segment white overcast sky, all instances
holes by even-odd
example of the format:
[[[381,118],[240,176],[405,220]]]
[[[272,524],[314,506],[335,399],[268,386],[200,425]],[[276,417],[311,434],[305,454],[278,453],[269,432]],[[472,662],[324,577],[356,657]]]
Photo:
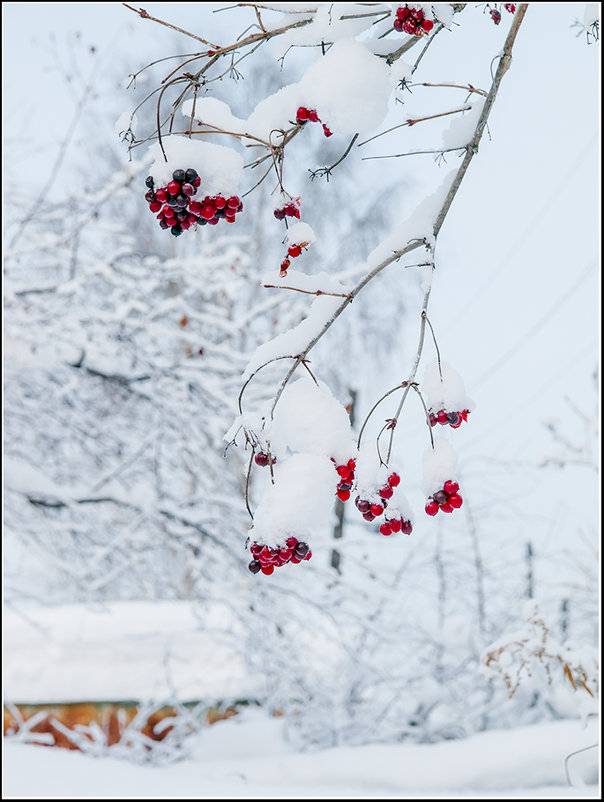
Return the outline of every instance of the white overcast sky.
[[[482,471],[484,462],[500,460],[509,464],[538,461],[551,444],[541,421],[556,418],[573,440],[585,433],[564,398],[592,414],[597,399],[590,376],[599,363],[600,301],[600,44],[589,44],[570,27],[574,20],[583,18],[585,3],[531,3],[515,46],[513,65],[505,78],[489,124],[491,140],[484,139],[440,235],[438,268],[429,309],[445,359],[463,375],[468,393],[478,404],[464,438],[462,458],[468,470]],[[10,145],[11,167],[30,177],[33,166],[41,180],[55,157],[57,145],[74,113],[74,100],[57,67],[49,37],[53,36],[65,64],[69,62],[68,38],[79,31],[85,44],[96,47],[95,59],[124,61],[132,72],[148,60],[173,52],[174,34],[136,16],[118,3],[3,3],[3,88],[5,153]],[[464,81],[488,88],[488,66],[504,36],[505,17],[499,30],[477,13],[469,24],[472,46],[461,50],[451,36],[450,53],[445,47],[428,71],[433,81]],[[543,533],[596,517],[597,498],[595,473],[561,475],[557,492],[547,495]],[[233,34],[237,11],[211,15],[213,4],[145,3],[149,13],[220,39]],[[537,486],[511,490],[523,511],[540,504]],[[399,159],[390,162],[390,169],[411,169]],[[121,111],[129,108],[130,98],[125,91]],[[452,159],[444,170],[452,169],[457,163]]]

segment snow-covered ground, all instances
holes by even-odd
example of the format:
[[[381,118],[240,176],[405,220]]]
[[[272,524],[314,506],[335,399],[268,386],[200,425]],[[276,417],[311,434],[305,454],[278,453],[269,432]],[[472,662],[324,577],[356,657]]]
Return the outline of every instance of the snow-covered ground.
[[[570,757],[566,762],[572,785],[566,778],[565,757],[598,741],[599,728],[595,722],[585,726],[578,721],[565,721],[480,734],[463,740],[427,745],[376,745],[334,748],[310,753],[296,752],[284,738],[284,720],[270,717],[259,710],[249,710],[234,718],[216,723],[195,736],[190,757],[178,763],[159,767],[138,765],[111,757],[96,758],[65,750],[4,742],[3,798],[449,798],[550,798],[554,797],[599,798],[598,775],[599,749],[590,749]]]

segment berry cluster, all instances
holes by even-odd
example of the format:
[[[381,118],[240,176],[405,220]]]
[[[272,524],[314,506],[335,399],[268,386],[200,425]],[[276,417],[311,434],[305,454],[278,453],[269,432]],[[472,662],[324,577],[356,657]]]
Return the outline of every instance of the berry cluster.
[[[514,14],[516,9],[516,5],[513,3],[505,3],[504,6],[505,10],[512,14]]]
[[[443,425],[449,425],[455,429],[460,427],[462,422],[467,422],[467,417],[471,410],[466,409],[448,412],[444,409],[440,409],[436,413],[432,410],[429,411],[429,422],[431,427],[437,426],[437,423]]]
[[[296,112],[296,120],[297,124],[302,125],[306,124],[308,121],[315,122],[321,122],[316,110],[309,109],[301,105]],[[324,124],[322,124],[324,135],[329,138],[332,134],[332,133],[328,127]]]
[[[225,197],[221,195],[207,196],[200,200],[193,200],[202,181],[196,170],[190,168],[186,170],[180,169],[174,170],[171,181],[164,187],[156,188],[153,176],[148,176],[145,183],[148,188],[145,198],[152,213],[158,213],[157,218],[162,229],[169,229],[175,237],[195,224],[204,225],[208,224],[215,225],[222,218],[231,223],[235,221],[235,215],[243,209],[243,205],[238,196]]]
[[[387,483],[376,492],[379,498],[379,502],[377,499],[363,498],[358,495],[354,502],[365,520],[372,521],[383,514],[385,509],[388,505],[388,500],[393,496],[393,489],[400,484],[400,478],[398,474],[392,473],[388,478]]]
[[[495,25],[497,25],[501,22],[502,16],[501,18],[501,14],[498,9],[491,9],[489,13]]]
[[[279,547],[268,547],[266,544],[255,542],[251,545],[250,550],[253,558],[248,565],[250,572],[254,574],[261,572],[266,575],[271,575],[276,567],[280,567],[290,562],[296,564],[304,560],[310,560],[312,553],[307,543],[299,540],[294,536],[287,538],[285,546]]]
[[[254,456],[255,462],[258,466],[265,467],[270,464],[275,464],[277,460],[276,457],[263,451],[260,451]]]
[[[450,513],[462,506],[463,500],[459,493],[459,484],[452,480],[448,480],[443,484],[443,489],[438,491],[428,498],[425,508],[426,513],[431,516],[435,516],[439,510]]]
[[[350,492],[353,486],[355,478],[356,459],[350,459],[346,464],[336,465],[336,471],[340,479],[340,480],[337,486],[336,494],[339,500],[343,502],[347,501],[350,497]],[[335,461],[332,457],[332,460],[335,465]]]
[[[282,220],[287,216],[294,217],[300,220],[300,198],[293,198],[290,196],[285,195],[282,205],[279,205],[274,211],[274,215],[278,220]]]
[[[424,11],[420,8],[411,8],[407,6],[397,8],[396,17],[393,24],[395,30],[404,32],[411,35],[420,36],[428,32],[433,28],[434,22],[425,18]]]
[[[412,526],[411,521],[401,516],[400,517],[387,519],[380,525],[379,530],[382,535],[387,536],[400,531],[407,535],[410,535],[412,531]]]
[[[282,278],[286,276],[288,268],[291,266],[291,258],[297,258],[310,243],[308,242],[301,242],[303,243],[289,245],[287,255],[283,260],[280,266],[280,275]]]

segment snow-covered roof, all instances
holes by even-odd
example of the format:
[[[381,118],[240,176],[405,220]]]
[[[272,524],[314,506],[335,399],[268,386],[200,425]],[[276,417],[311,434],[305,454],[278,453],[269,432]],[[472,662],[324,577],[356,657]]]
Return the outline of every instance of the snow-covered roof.
[[[221,701],[256,698],[260,692],[260,681],[247,673],[241,657],[231,644],[237,628],[236,623],[224,608],[204,608],[180,601],[131,601],[108,603],[90,610],[78,604],[51,607],[5,608],[3,620],[3,639],[4,659],[3,678],[5,702],[26,704],[89,701],[162,700],[166,699]]]

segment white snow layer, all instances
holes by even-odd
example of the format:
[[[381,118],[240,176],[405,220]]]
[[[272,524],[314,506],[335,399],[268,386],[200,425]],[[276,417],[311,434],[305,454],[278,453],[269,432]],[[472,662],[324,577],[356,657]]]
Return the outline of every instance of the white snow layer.
[[[434,449],[429,449],[425,452],[423,460],[423,468],[424,490],[427,497],[442,489],[444,484],[448,480],[456,480],[457,456],[451,444],[443,438],[434,438]]]
[[[239,153],[229,147],[178,136],[171,136],[161,139],[168,161],[164,159],[159,143],[155,143],[149,150],[154,159],[149,171],[158,185],[165,186],[172,178],[172,174],[175,169],[195,169],[201,178],[201,184],[197,194],[200,198],[206,195],[236,195],[243,173],[243,161]]]
[[[264,711],[249,709],[235,717],[212,725],[193,738],[190,757],[170,766],[138,765],[112,757],[96,758],[61,749],[5,743],[3,781],[5,798],[223,799],[257,798],[306,799],[430,798],[434,799],[533,798],[600,798],[598,784],[598,749],[588,748],[599,740],[599,727],[595,720],[584,728],[579,721],[563,721],[478,734],[465,739],[429,744],[370,745],[357,747],[336,747],[314,752],[299,753],[287,742],[283,718],[270,718]],[[565,775],[565,759],[572,753],[583,750],[567,760],[571,786]]]
[[[436,412],[441,409],[448,411],[461,411],[465,409],[471,411],[474,407],[474,402],[467,396],[462,378],[458,373],[451,368],[447,362],[441,362],[442,378],[439,371],[437,358],[426,366],[423,382],[421,384],[421,390],[424,395],[428,408]]]

